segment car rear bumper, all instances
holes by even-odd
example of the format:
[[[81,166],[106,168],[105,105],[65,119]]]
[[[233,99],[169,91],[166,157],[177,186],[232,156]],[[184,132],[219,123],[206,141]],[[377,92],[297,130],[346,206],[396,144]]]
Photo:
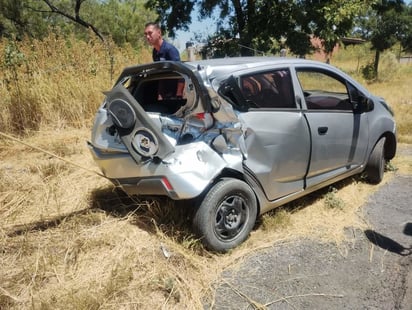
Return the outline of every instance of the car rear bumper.
[[[137,163],[128,153],[120,152],[107,152],[106,150],[96,147],[89,141],[88,146],[95,161],[103,174],[115,184],[121,186],[124,191],[130,195],[165,195],[176,200],[194,198],[201,194],[204,190],[222,170],[227,164],[224,159],[220,156],[206,144],[202,142],[188,144],[181,147],[176,147],[175,152],[162,161],[158,162],[152,159],[147,159]]]

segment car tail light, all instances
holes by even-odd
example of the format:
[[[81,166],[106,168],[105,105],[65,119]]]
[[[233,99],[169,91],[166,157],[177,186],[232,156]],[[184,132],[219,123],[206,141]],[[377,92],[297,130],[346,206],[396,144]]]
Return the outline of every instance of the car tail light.
[[[205,113],[203,112],[204,113],[199,113],[195,114],[195,117],[200,120],[204,120],[205,118]]]
[[[162,177],[162,179],[161,180],[165,188],[169,191],[173,191],[173,188],[169,181],[166,177]]]

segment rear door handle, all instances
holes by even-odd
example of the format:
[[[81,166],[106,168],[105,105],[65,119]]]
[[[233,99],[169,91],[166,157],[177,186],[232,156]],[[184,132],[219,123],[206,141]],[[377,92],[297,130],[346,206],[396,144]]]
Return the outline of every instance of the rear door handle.
[[[318,133],[321,135],[325,135],[327,133],[328,129],[328,127],[318,127]]]

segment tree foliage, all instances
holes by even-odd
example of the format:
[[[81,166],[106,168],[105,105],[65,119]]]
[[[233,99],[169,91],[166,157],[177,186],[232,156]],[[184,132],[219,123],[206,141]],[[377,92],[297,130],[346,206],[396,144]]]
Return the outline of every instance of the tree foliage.
[[[337,43],[339,43],[340,39],[348,35],[353,27],[355,17],[361,12],[365,10],[372,1],[362,1],[352,0],[346,1],[334,0],[323,6],[315,5],[310,5],[308,10],[313,13],[312,21],[315,21],[315,26],[313,30],[314,35],[322,39],[324,46],[325,52],[329,54],[332,52]]]
[[[229,36],[238,41],[238,47],[242,55],[250,55],[255,50],[263,50],[272,53],[278,51],[281,47],[280,43],[283,37],[287,39],[286,43],[293,53],[300,55],[307,54],[311,49],[310,39],[312,35],[319,37],[323,42],[326,53],[330,53],[337,42],[351,31],[355,16],[366,7],[371,4],[373,0],[366,1],[356,0],[343,1],[337,0],[326,0],[314,1],[310,0],[294,1],[224,0],[204,0],[200,1],[188,0],[178,1],[180,5],[174,5],[176,1],[160,0],[149,0],[146,6],[156,10],[159,15],[159,20],[171,34],[180,29],[186,29],[191,22],[191,14],[195,6],[199,12],[200,18],[209,17],[216,13],[223,22],[219,25],[222,36],[217,32],[216,40],[220,35],[220,41]]]
[[[390,48],[399,42],[406,52],[411,50],[412,34],[412,15],[411,7],[406,5],[400,0],[385,0],[374,3],[364,15],[359,17],[357,21],[357,27],[355,33],[361,37],[371,42],[372,48],[375,52],[375,57],[372,68],[373,69],[373,73],[372,77],[377,78],[380,56],[382,52]]]
[[[376,73],[379,60],[379,53],[390,47],[396,42],[400,42],[405,51],[412,51],[412,35],[411,6],[405,6],[403,0],[349,0],[345,1],[335,0],[272,0],[268,1],[256,0],[95,0],[0,0],[0,37],[6,37],[20,39],[24,36],[41,38],[51,31],[64,35],[75,33],[77,37],[87,39],[92,32],[102,39],[109,37],[118,45],[129,43],[135,46],[141,46],[145,42],[142,34],[145,23],[157,19],[170,36],[174,36],[177,30],[188,30],[192,21],[193,12],[198,12],[197,18],[201,19],[212,16],[216,18],[216,32],[209,39],[210,49],[214,50],[215,56],[223,56],[264,54],[277,54],[285,45],[295,55],[306,55],[314,49],[311,43],[312,37],[317,37],[323,44],[324,53],[330,54],[341,39],[351,33],[371,41],[373,48],[377,52],[375,62]],[[352,32],[356,21],[356,32]]]
[[[411,4],[407,6],[404,6],[404,10],[402,15],[400,17],[400,28],[398,34],[398,38],[405,53],[406,52],[412,53],[412,4]]]
[[[2,8],[0,11],[0,37],[13,37],[19,39],[26,35],[33,37],[41,37],[47,34],[47,30],[48,26],[53,26],[54,20],[48,18],[40,12],[34,13],[30,8],[34,5],[36,1],[26,0],[0,0],[0,7]]]
[[[74,14],[71,14],[67,12],[65,8],[60,8],[53,3],[53,1],[49,0],[43,0],[44,4],[49,8],[49,11],[42,11],[51,14],[57,14],[62,16],[69,20],[70,20],[86,28],[90,29],[103,41],[104,41],[104,37],[97,28],[92,23],[88,22],[81,17],[80,15],[80,11],[82,4],[87,0],[75,0],[74,5]]]
[[[112,38],[114,42],[120,45],[127,43],[137,46],[144,44],[144,39],[142,35],[145,22],[156,18],[155,12],[146,8],[144,0],[124,0],[120,1],[114,0],[0,0],[0,5],[3,9],[0,13],[0,36],[20,39],[24,36],[36,38],[41,38],[48,35],[50,31],[56,32],[66,35],[73,33],[80,37],[86,38],[90,31],[103,40],[107,37]]]

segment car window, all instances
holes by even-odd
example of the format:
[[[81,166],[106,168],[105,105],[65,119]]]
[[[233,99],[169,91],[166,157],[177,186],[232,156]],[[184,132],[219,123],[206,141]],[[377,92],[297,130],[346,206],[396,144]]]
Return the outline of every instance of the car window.
[[[240,88],[243,95],[247,100],[252,102],[259,108],[297,108],[294,100],[293,89],[290,72],[289,70],[284,69],[282,70],[276,70],[245,75],[240,77]]]
[[[348,91],[345,83],[335,77],[324,72],[316,71],[307,69],[303,70],[297,69],[297,75],[304,94],[306,103],[308,110],[352,110],[352,105],[350,101]]]

